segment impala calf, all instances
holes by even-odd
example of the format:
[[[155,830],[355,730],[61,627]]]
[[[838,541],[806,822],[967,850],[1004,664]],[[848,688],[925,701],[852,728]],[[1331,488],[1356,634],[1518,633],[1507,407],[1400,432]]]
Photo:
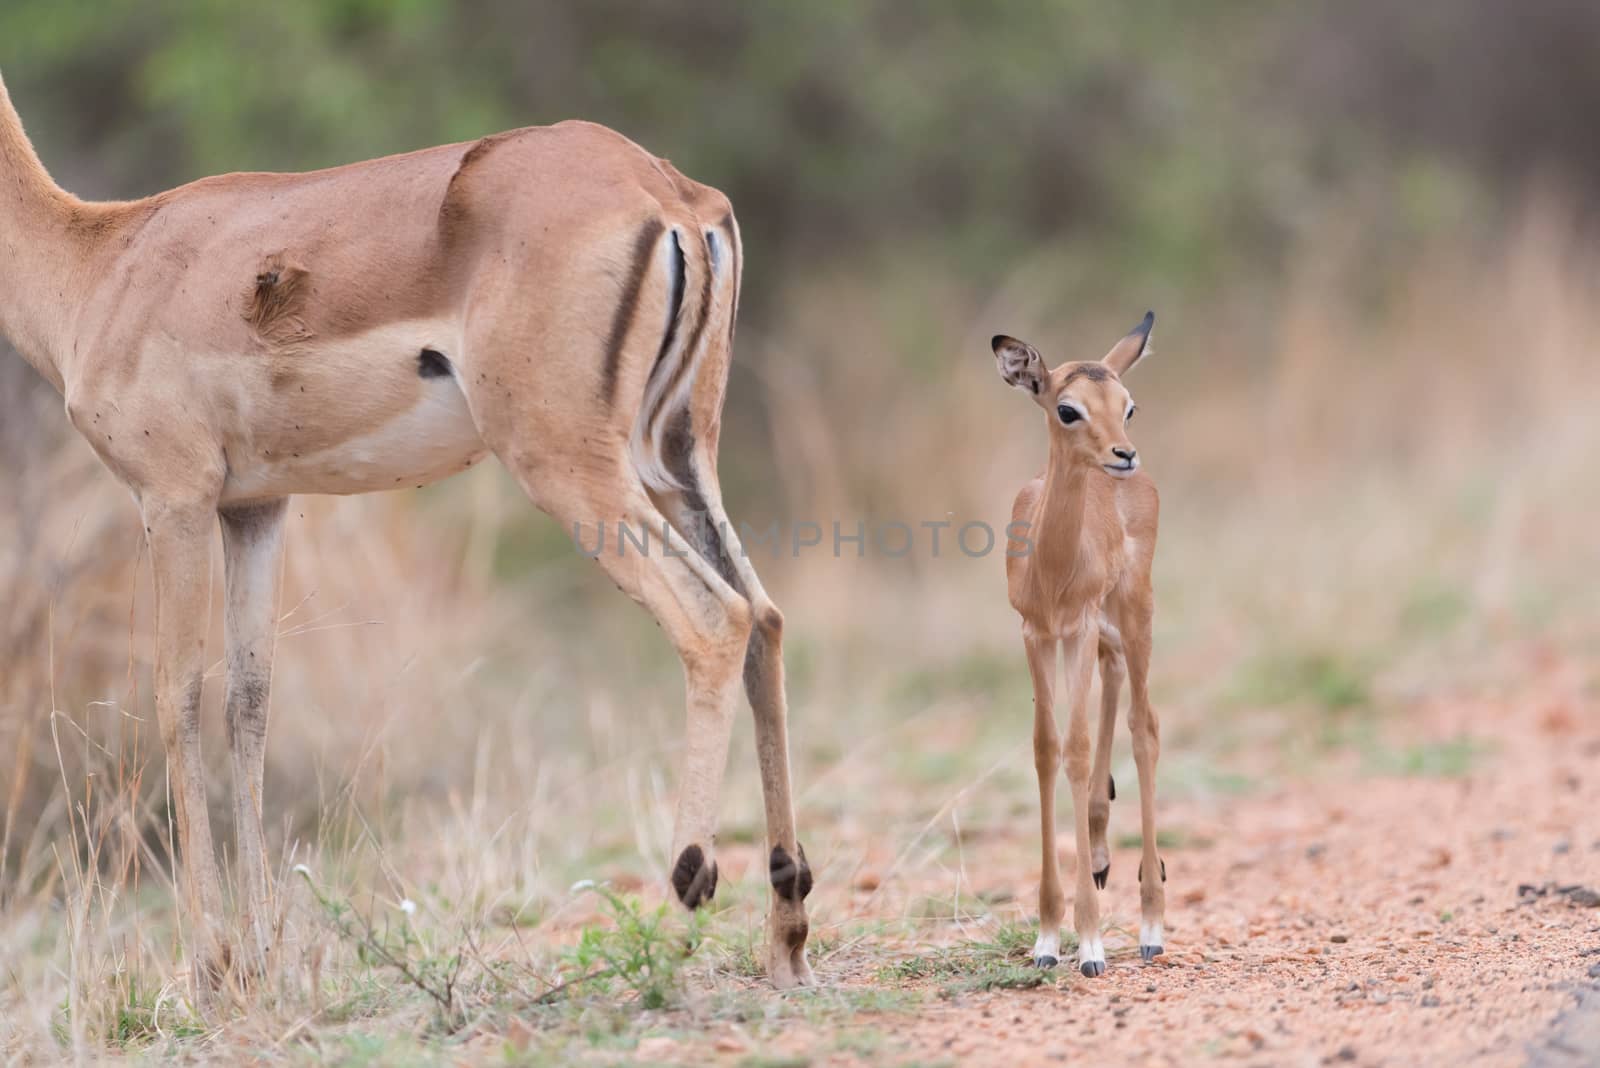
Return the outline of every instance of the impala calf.
[[[262,781],[285,503],[291,493],[355,493],[421,485],[461,471],[492,451],[539,507],[573,530],[623,524],[671,538],[647,554],[603,555],[598,561],[620,588],[656,616],[685,666],[688,718],[670,884],[685,907],[704,905],[717,889],[714,828],[740,679],[753,709],[770,850],[767,974],[780,987],[811,983],[804,901],[813,879],[794,830],[779,614],[737,541],[722,505],[715,463],[743,260],[738,228],[727,199],[611,130],[574,121],[305,174],[229,174],[128,203],[85,203],[58,188],[40,164],[0,83],[0,331],[64,395],[69,419],[136,499],[150,551],[156,598],[156,698],[182,852],[180,879],[200,974],[225,975],[236,962],[209,825],[199,726],[213,528],[221,520],[226,561],[226,702],[248,971],[260,970],[271,943],[271,889],[262,828]]]
[[[1027,540],[1012,539],[1006,559],[1009,601],[1019,615],[1035,696],[1034,748],[1041,803],[1042,860],[1040,928],[1033,955],[1036,966],[1056,966],[1064,900],[1055,845],[1054,784],[1063,760],[1071,791],[1076,843],[1074,918],[1080,971],[1098,977],[1106,969],[1096,890],[1105,886],[1110,864],[1106,838],[1110,801],[1116,794],[1109,767],[1121,683],[1127,678],[1131,691],[1130,726],[1139,781],[1142,840],[1140,951],[1146,962],[1164,951],[1164,865],[1156,851],[1154,795],[1160,731],[1147,691],[1153,609],[1151,570],[1158,524],[1158,495],[1126,433],[1136,407],[1121,379],[1147,352],[1154,317],[1152,312],[1099,362],[1068,362],[1050,371],[1034,347],[1001,334],[991,343],[1001,377],[1033,398],[1045,411],[1050,450],[1044,474],[1025,485],[1015,500],[1011,523],[1023,525]],[[1068,731],[1063,745],[1052,710],[1058,649],[1065,655]],[[1096,659],[1099,663],[1103,694],[1097,740],[1091,756],[1087,701]]]

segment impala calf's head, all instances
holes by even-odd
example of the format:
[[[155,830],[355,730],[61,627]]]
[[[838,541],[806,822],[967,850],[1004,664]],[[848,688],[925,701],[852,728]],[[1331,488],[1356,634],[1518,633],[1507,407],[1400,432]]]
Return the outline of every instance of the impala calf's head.
[[[991,342],[1000,375],[1008,384],[1027,393],[1048,413],[1052,440],[1066,446],[1080,462],[1097,465],[1115,478],[1126,478],[1139,468],[1138,455],[1126,432],[1136,406],[1120,378],[1148,353],[1154,318],[1152,311],[1100,361],[1068,362],[1049,370],[1037,350],[1027,343],[1006,335],[996,335]]]

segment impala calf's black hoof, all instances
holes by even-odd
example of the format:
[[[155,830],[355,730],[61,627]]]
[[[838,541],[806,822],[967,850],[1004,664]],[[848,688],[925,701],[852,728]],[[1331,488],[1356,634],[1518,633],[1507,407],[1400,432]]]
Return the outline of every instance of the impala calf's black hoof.
[[[1034,958],[1033,965],[1038,968],[1047,970],[1055,968],[1059,962],[1055,956],[1047,955],[1042,955]]]
[[[718,870],[715,861],[707,865],[702,849],[697,845],[691,844],[680,853],[671,875],[671,883],[679,899],[687,908],[694,910],[709,902],[715,894],[718,878]]]
[[[1140,950],[1141,956],[1143,961],[1148,963],[1158,956],[1164,953],[1164,947],[1161,945],[1141,945]]]
[[[1104,889],[1107,883],[1108,875],[1110,866],[1109,863],[1105,867],[1098,871],[1092,873],[1095,884],[1098,889]]]
[[[1080,969],[1082,975],[1086,977],[1095,978],[1104,974],[1106,966],[1103,961],[1086,961],[1081,964]]]

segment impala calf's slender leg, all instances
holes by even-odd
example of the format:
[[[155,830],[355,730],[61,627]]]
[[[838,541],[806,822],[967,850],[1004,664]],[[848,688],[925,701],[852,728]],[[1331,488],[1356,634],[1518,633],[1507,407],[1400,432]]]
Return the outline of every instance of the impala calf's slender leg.
[[[1091,866],[1096,888],[1104,889],[1108,878],[1110,859],[1107,837],[1111,802],[1114,798],[1114,786],[1110,771],[1114,732],[1121,686],[1125,675],[1123,655],[1120,639],[1115,630],[1103,624],[1101,629],[1098,655],[1101,681],[1101,711],[1090,786],[1089,823],[1091,846]]]
[[[234,812],[246,933],[249,939],[250,969],[263,972],[271,943],[274,914],[262,819],[264,765],[273,656],[275,645],[282,538],[287,498],[250,505],[226,507],[219,512],[223,534],[225,568],[226,722],[232,759]]]
[[[1140,872],[1141,910],[1140,949],[1142,958],[1147,961],[1164,952],[1165,865],[1158,852],[1155,818],[1156,771],[1160,748],[1159,723],[1148,696],[1148,668],[1151,646],[1152,601],[1146,590],[1130,607],[1126,628],[1126,639],[1131,698],[1129,721],[1139,782],[1142,849]]]
[[[1086,623],[1063,640],[1069,720],[1063,751],[1067,777],[1072,796],[1076,854],[1074,906],[1074,927],[1078,942],[1078,958],[1082,975],[1093,977],[1102,974],[1105,968],[1105,956],[1100,931],[1098,901],[1090,861],[1091,851],[1089,825],[1091,754],[1088,718],[1088,699],[1098,640],[1095,625]]]
[[[1035,695],[1033,746],[1040,799],[1041,837],[1041,878],[1039,896],[1040,929],[1033,952],[1033,964],[1043,968],[1052,968],[1060,961],[1059,941],[1065,901],[1056,846],[1055,815],[1055,792],[1060,766],[1061,745],[1053,712],[1053,693],[1058,643],[1055,639],[1030,633],[1025,628],[1024,643]]]

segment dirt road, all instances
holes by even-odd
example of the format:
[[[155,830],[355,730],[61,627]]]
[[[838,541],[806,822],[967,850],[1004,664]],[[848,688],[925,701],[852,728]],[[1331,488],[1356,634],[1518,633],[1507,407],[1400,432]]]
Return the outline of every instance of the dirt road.
[[[1474,756],[1438,775],[1425,766],[1379,775],[1352,767],[1331,768],[1288,791],[1164,807],[1165,824],[1184,827],[1192,845],[1169,852],[1169,952],[1148,966],[1137,954],[1137,850],[1115,853],[1104,916],[1121,926],[1105,935],[1111,966],[1103,979],[1086,980],[1065,966],[1037,989],[963,992],[939,976],[919,984],[928,995],[915,1015],[883,1015],[857,1023],[874,1031],[877,1053],[859,1060],[1021,1065],[1072,1062],[1179,1064],[1224,1060],[1250,1064],[1600,1064],[1600,728],[1591,699],[1578,687],[1544,697],[1420,708],[1412,725],[1420,739],[1471,739]],[[1016,867],[1033,853],[1020,833],[986,837],[967,847],[963,863],[979,891],[1035,893],[1037,876]],[[882,946],[839,950],[819,969],[837,984],[866,987],[884,983]],[[825,1030],[795,1027],[777,1045],[815,1063],[855,1063],[859,1053],[830,1051]]]

